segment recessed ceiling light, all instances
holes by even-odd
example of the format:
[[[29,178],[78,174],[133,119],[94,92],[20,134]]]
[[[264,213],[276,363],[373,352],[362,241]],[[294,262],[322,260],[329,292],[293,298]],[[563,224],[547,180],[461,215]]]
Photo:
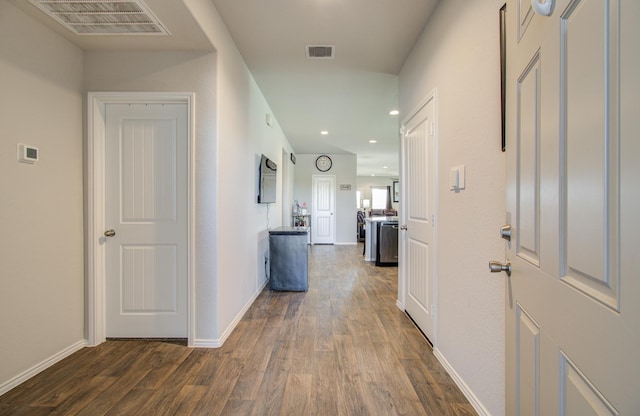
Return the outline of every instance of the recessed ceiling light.
[[[398,115],[399,113],[399,111],[397,110],[392,110],[388,113],[391,115]]]
[[[320,134],[323,135],[328,135],[329,133],[328,131],[324,130],[325,131],[321,131]]]
[[[372,177],[376,175],[372,173],[371,175]]]
[[[377,140],[371,139],[373,140],[369,140],[369,143],[373,143],[371,144],[377,143]]]
[[[388,169],[388,166],[383,166],[383,169]]]

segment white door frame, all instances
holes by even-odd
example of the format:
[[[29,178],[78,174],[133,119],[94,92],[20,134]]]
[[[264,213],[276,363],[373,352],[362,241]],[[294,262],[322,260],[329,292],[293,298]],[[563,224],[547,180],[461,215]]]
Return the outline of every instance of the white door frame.
[[[86,257],[87,283],[86,296],[87,300],[86,313],[87,345],[97,346],[106,340],[106,248],[104,243],[105,217],[105,158],[106,124],[105,112],[107,104],[144,104],[148,103],[187,104],[187,190],[188,194],[187,209],[187,323],[188,345],[192,345],[195,332],[194,312],[195,244],[194,238],[195,176],[194,161],[195,93],[113,92],[89,92],[87,98],[87,168],[86,187],[87,197],[86,220],[87,230]]]
[[[322,244],[336,244],[337,221],[336,217],[337,203],[337,195],[336,193],[337,175],[313,175],[312,176],[312,198],[311,219],[312,217],[311,226],[311,244],[316,244],[316,241],[314,241],[315,233],[317,233],[317,224],[313,221],[317,221],[317,216],[314,214],[317,206],[316,193],[316,183],[319,178],[327,178],[331,179],[333,187],[332,200],[332,208],[333,212],[331,214],[332,219],[331,222],[332,243],[319,243]],[[312,219],[316,217],[316,220]]]
[[[405,148],[405,144],[404,135],[406,131],[406,126],[429,102],[433,101],[434,107],[434,118],[437,124],[438,116],[437,97],[437,89],[434,89],[402,120],[400,131],[400,196],[399,201],[400,213],[400,224],[406,225],[408,214],[406,200],[406,161],[404,156]],[[438,212],[438,130],[436,125],[433,132],[434,148],[435,153],[434,157],[435,187],[433,191],[434,201],[434,214],[433,249],[434,253],[433,260],[433,305],[436,311],[438,310],[438,227],[439,229]],[[399,240],[399,249],[398,298],[396,304],[399,309],[405,311],[406,305],[407,289],[406,244],[406,233],[400,233]],[[438,328],[438,315],[436,312],[433,316],[433,339],[429,339],[432,343],[434,348],[436,347]]]

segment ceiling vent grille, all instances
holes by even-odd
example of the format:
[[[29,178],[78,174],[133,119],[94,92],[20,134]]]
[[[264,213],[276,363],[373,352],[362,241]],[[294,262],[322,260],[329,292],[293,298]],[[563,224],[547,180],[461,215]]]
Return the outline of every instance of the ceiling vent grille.
[[[307,58],[312,59],[334,59],[335,55],[335,46],[331,45],[306,45],[306,54]]]
[[[140,0],[28,0],[33,4],[77,35],[169,35],[170,33],[144,3]]]

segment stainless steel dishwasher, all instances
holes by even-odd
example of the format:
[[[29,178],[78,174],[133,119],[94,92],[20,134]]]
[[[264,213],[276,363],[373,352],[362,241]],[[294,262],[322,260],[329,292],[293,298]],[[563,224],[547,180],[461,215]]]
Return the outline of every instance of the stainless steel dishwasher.
[[[398,221],[393,221],[391,222],[382,222],[378,223],[377,238],[376,266],[398,266]]]

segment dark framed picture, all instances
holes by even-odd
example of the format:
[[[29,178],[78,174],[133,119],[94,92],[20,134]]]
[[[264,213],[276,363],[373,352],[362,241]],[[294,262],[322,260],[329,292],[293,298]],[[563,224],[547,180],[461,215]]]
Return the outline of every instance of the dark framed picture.
[[[399,181],[393,181],[393,187],[392,191],[393,197],[393,202],[397,203],[398,201],[399,203],[399,190],[400,192],[399,185]]]

